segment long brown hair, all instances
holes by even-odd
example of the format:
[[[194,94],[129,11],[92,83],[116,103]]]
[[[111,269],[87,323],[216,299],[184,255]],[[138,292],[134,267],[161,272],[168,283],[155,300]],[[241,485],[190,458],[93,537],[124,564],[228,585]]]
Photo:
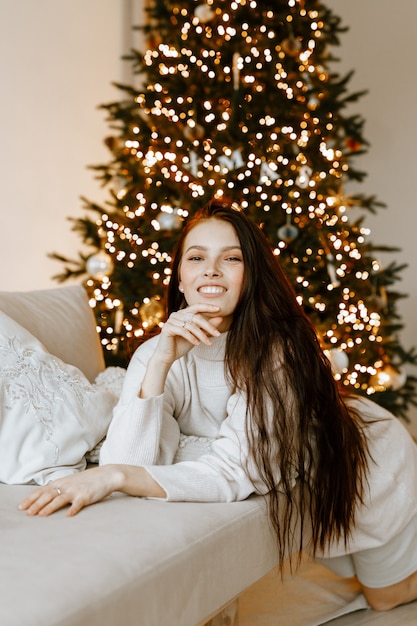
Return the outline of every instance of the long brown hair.
[[[281,564],[286,555],[299,553],[311,541],[309,548],[314,552],[325,548],[331,540],[347,540],[353,528],[357,505],[362,501],[367,469],[367,443],[360,417],[346,405],[332,374],[331,367],[319,344],[316,331],[300,305],[292,288],[261,229],[245,216],[243,211],[227,200],[213,200],[186,223],[177,245],[168,293],[168,314],[185,305],[184,296],[179,290],[179,271],[185,237],[198,222],[214,218],[228,222],[234,227],[241,244],[245,271],[241,293],[227,337],[225,367],[232,386],[242,391],[247,397],[246,429],[250,452],[248,470],[253,462],[266,486],[269,516],[277,537]]]

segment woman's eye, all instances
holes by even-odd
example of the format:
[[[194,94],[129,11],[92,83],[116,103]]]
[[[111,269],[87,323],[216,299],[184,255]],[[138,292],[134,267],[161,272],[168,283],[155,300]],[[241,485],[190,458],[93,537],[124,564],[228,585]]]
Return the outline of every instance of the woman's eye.
[[[239,257],[235,257],[231,256],[233,257],[227,257],[226,261],[227,260],[230,261],[239,262],[243,260]]]

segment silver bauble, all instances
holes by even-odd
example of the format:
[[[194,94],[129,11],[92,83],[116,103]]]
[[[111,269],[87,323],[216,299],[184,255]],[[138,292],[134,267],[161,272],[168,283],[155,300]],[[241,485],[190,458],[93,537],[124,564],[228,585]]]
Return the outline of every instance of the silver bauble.
[[[182,222],[181,218],[176,211],[169,212],[161,211],[156,218],[162,230],[178,230],[181,226]]]
[[[194,13],[195,17],[202,23],[206,23],[212,20],[215,16],[215,14],[211,7],[206,4],[201,4],[196,7]]]
[[[299,230],[297,227],[291,224],[285,224],[278,229],[277,233],[279,238],[283,241],[287,243],[289,243],[295,239],[298,236]]]
[[[86,270],[90,276],[99,280],[111,274],[114,266],[113,261],[110,255],[103,251],[99,251],[89,257],[86,263]]]

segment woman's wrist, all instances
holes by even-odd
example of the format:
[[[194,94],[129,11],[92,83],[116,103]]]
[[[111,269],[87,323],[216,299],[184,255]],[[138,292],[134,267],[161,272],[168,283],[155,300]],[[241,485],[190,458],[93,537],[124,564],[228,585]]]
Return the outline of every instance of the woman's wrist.
[[[100,466],[108,469],[110,473],[110,479],[112,491],[117,491],[124,492],[125,476],[123,470],[124,465],[112,464],[110,465],[106,465]]]
[[[140,398],[147,398],[157,396],[163,393],[167,375],[172,364],[168,364],[161,360],[154,354],[149,361],[147,367],[146,372],[141,387],[139,395]]]
[[[142,497],[166,498],[166,491],[156,482],[145,468],[141,466],[125,465],[111,465],[112,475],[112,481],[113,491],[119,491],[131,496]]]
[[[167,361],[166,357],[159,355],[158,351],[155,351],[148,361],[148,367],[152,368],[157,371],[165,374],[166,375],[171,367],[174,361],[172,360]]]

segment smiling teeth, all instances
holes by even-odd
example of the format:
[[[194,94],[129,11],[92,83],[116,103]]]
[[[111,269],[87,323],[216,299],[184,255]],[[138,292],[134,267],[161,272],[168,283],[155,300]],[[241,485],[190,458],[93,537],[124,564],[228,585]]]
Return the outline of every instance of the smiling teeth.
[[[220,287],[210,286],[206,286],[199,289],[200,292],[212,294],[217,293],[223,293],[224,289]]]

